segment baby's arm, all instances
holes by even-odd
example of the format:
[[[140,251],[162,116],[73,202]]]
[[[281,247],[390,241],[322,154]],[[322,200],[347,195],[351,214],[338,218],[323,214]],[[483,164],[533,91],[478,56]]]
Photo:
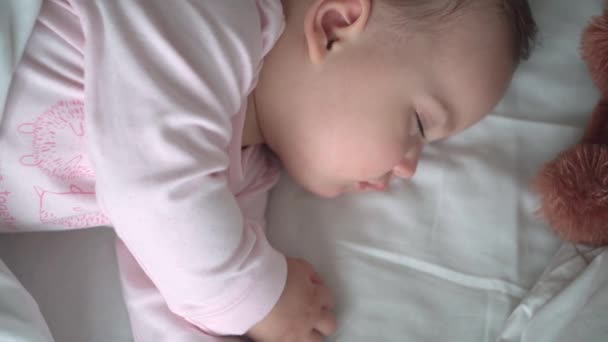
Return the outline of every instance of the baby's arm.
[[[288,275],[283,291],[278,301],[266,317],[250,329],[247,334],[257,342],[283,342],[290,341],[313,342],[322,341],[323,337],[333,334],[336,329],[336,321],[332,311],[334,306],[333,294],[323,283],[321,279],[310,264],[302,260],[287,258]],[[262,168],[260,163],[248,163],[244,167],[247,172],[245,183],[248,184],[248,188],[238,191],[238,197],[239,204],[248,220],[259,222],[262,226],[265,221],[264,215],[267,201],[267,188],[261,185],[269,178],[267,172]],[[244,160],[252,161],[251,151],[247,151]]]
[[[74,4],[84,26],[85,36],[85,78],[86,126],[89,152],[96,171],[98,202],[114,223],[117,233],[165,298],[171,310],[203,329],[220,334],[242,334],[269,313],[279,298],[285,284],[287,271],[285,258],[269,245],[259,224],[244,219],[238,204],[227,185],[228,149],[232,135],[232,116],[240,110],[261,54],[259,23],[245,15],[257,9],[254,1],[202,1],[196,2],[156,0],[143,2],[116,0],[93,1],[75,0]],[[240,10],[231,9],[237,2]]]

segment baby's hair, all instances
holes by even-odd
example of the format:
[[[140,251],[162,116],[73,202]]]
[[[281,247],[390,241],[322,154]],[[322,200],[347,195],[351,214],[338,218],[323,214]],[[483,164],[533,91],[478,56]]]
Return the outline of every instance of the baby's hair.
[[[528,0],[378,0],[383,7],[388,7],[389,11],[401,17],[400,23],[416,24],[427,23],[432,19],[438,20],[444,23],[449,22],[451,17],[457,17],[458,14],[465,13],[465,10],[482,9],[495,9],[507,19],[512,29],[514,40],[514,57],[516,62],[527,60],[530,56],[535,40],[538,29],[530,8]],[[400,13],[408,13],[405,17]]]

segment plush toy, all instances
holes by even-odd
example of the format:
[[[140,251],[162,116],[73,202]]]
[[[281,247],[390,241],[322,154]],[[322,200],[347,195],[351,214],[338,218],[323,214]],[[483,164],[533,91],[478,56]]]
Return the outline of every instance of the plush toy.
[[[608,245],[608,8],[601,16],[593,18],[588,28],[584,31],[582,39],[582,56],[595,83],[600,91],[601,97],[591,117],[582,140],[576,145],[545,165],[540,171],[535,181],[535,188],[541,199],[540,213],[560,237],[568,241],[592,245]]]

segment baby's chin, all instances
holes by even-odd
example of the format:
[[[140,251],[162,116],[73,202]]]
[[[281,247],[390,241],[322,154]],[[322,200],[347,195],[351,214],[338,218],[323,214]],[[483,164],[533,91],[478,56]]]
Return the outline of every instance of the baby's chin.
[[[336,198],[340,196],[345,192],[339,189],[330,189],[312,188],[306,187],[304,188],[313,194],[322,198],[329,199],[330,199]]]
[[[310,193],[322,198],[330,199],[338,197],[346,193],[354,192],[352,191],[356,189],[354,184],[346,184],[333,181],[329,181],[323,176],[312,176],[317,174],[308,170],[308,172],[302,172],[304,169],[291,169],[286,167],[287,172],[298,185]],[[296,172],[289,172],[294,171]]]
[[[299,183],[304,189],[313,194],[319,197],[327,199],[331,199],[336,198],[347,192],[349,192],[347,188],[343,187],[331,186],[324,186],[316,184],[312,185],[307,183]]]

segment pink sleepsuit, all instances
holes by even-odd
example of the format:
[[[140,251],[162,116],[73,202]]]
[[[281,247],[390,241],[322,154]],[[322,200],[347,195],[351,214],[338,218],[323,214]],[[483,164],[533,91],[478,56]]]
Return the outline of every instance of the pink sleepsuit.
[[[264,57],[282,33],[284,21],[280,0],[198,0],[186,1],[148,0],[45,0],[33,33],[13,79],[0,124],[0,225],[3,231],[57,230],[112,225],[118,236],[117,248],[123,286],[136,341],[204,341],[216,339],[210,335],[241,335],[270,311],[282,292],[286,277],[286,258],[271,247],[264,234],[264,215],[267,193],[278,178],[278,168],[260,146],[241,150],[241,135],[248,96],[255,84]]]

